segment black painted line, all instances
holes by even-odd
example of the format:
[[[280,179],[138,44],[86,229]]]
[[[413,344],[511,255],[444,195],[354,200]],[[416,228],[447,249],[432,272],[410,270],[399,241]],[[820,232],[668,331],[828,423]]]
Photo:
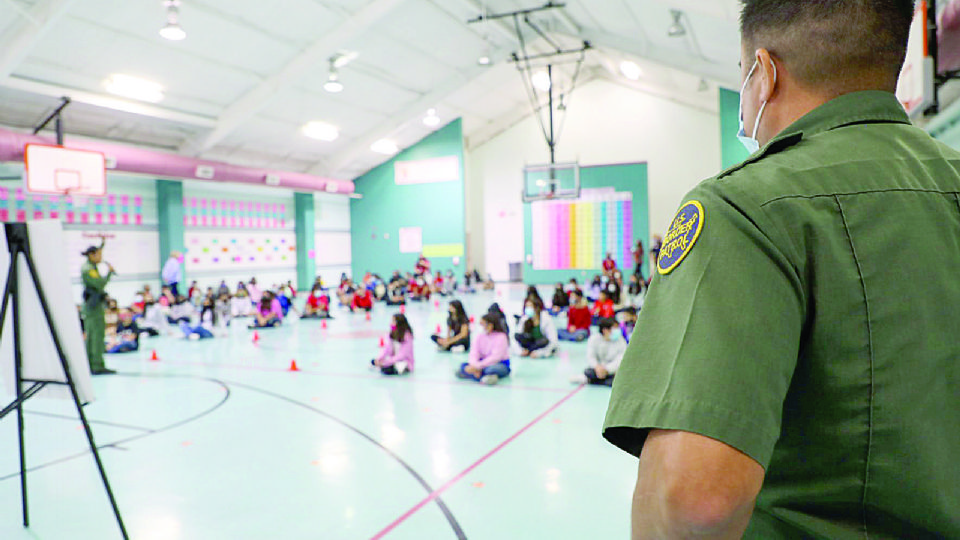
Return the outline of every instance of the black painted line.
[[[125,373],[117,373],[118,376],[164,378],[188,378],[213,382],[220,385],[226,393],[223,399],[211,408],[194,416],[156,430],[107,443],[97,445],[98,450],[114,447],[117,445],[131,442],[174,429],[190,423],[210,414],[224,405],[230,397],[230,388],[221,381],[212,378],[196,377],[184,377],[160,375]],[[90,449],[26,469],[28,473],[73,460],[90,454]],[[0,477],[0,482],[19,477],[19,472]]]
[[[320,415],[350,430],[382,450],[403,467],[426,490],[429,495],[435,491],[418,472],[398,455],[365,432],[341,419],[327,412],[291,398],[257,387],[242,383],[226,381],[230,385],[265,395],[303,408]],[[447,505],[440,497],[436,497],[434,500],[447,520],[459,540],[466,540],[466,535]]]

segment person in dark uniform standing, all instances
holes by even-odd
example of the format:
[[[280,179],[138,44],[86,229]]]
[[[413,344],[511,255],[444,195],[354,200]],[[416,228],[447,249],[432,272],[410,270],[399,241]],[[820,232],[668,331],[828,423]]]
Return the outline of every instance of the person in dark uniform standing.
[[[88,258],[81,267],[81,278],[84,286],[82,314],[86,339],[86,349],[92,375],[115,374],[115,370],[107,369],[104,362],[105,342],[105,310],[106,296],[105,287],[115,273],[114,268],[106,262],[109,271],[106,276],[101,276],[97,266],[102,260],[102,253],[105,242],[105,238],[99,247],[91,246],[82,253]]]
[[[686,197],[663,242],[637,328],[615,380],[603,436],[640,459],[632,513],[634,538],[732,538],[771,539],[960,538],[960,341],[960,279],[960,154],[912,125],[894,94],[915,9],[913,0],[745,0],[742,13],[742,140],[753,153],[745,162],[702,183]]]

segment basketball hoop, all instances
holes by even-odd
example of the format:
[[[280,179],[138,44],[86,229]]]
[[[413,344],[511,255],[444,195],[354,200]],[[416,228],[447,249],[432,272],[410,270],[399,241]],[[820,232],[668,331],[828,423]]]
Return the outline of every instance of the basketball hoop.
[[[62,190],[63,197],[69,201],[77,208],[83,208],[87,206],[90,198],[83,196],[74,196],[73,193],[78,190],[75,188],[66,188]]]

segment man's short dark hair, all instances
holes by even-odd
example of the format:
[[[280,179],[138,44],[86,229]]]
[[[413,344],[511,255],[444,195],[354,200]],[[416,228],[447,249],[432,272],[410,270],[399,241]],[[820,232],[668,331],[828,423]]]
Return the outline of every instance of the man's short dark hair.
[[[891,91],[895,85],[904,61],[914,9],[914,0],[742,0],[741,31],[744,45],[749,52],[764,47],[785,64],[797,81],[807,87],[840,93],[860,89],[866,84],[879,83]]]

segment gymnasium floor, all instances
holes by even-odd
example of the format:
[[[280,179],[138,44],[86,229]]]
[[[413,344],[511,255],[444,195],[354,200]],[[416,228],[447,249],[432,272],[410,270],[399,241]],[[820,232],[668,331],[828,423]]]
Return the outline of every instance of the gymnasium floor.
[[[108,357],[108,364],[122,374],[94,379],[98,400],[85,408],[130,536],[135,539],[548,539],[627,538],[630,500],[637,462],[601,440],[600,429],[610,389],[576,386],[568,379],[584,367],[585,344],[564,343],[558,359],[513,361],[514,374],[495,388],[456,380],[452,373],[466,355],[437,353],[428,336],[445,320],[446,300],[438,311],[433,304],[408,306],[407,313],[416,334],[416,374],[402,378],[385,378],[367,368],[396,308],[377,305],[371,320],[341,311],[324,331],[319,321],[296,321],[279,329],[262,331],[256,345],[244,324],[234,324],[230,337],[200,342],[160,337],[142,342],[140,353]],[[71,403],[34,399],[26,416],[31,529],[21,527],[15,414],[0,423],[0,539],[108,539],[120,536]],[[523,288],[501,286],[498,291],[462,297],[469,314],[480,317],[492,301],[499,301],[509,316],[519,312]],[[290,360],[296,360],[301,372],[289,372]],[[161,361],[148,360],[155,348]]]

